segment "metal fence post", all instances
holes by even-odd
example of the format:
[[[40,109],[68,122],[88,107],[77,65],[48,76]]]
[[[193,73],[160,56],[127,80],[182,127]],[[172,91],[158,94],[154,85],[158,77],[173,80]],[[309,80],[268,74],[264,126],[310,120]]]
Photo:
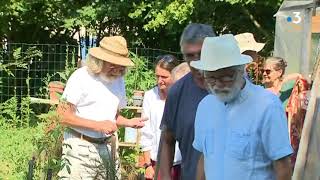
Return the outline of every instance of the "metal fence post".
[[[33,155],[32,159],[28,162],[28,169],[27,180],[33,180],[33,172],[35,165],[35,158]]]

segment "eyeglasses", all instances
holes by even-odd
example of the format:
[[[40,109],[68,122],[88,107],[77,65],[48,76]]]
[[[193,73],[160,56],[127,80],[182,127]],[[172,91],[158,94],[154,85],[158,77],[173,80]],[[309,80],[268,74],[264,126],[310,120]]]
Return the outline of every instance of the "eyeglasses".
[[[111,64],[111,62],[109,68],[113,70],[125,70],[126,68],[127,67],[115,64]]]
[[[219,77],[209,76],[209,77],[204,76],[204,78],[206,82],[206,83],[211,84],[216,84],[217,81],[219,81],[219,82],[224,84],[231,83],[236,79],[236,77],[237,71],[236,71],[231,75],[227,75]]]

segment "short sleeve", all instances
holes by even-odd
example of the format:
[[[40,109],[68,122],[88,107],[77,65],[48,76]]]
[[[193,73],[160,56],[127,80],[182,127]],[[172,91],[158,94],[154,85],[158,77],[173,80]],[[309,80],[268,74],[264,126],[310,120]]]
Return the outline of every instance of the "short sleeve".
[[[81,81],[81,73],[77,70],[72,74],[68,80],[62,96],[62,99],[74,105],[78,105],[84,95],[84,93]]]
[[[174,132],[175,128],[176,110],[177,110],[178,102],[178,93],[176,93],[177,88],[173,87],[169,90],[169,91],[165,104],[162,120],[160,125],[160,129],[163,130],[168,130]]]
[[[152,132],[151,123],[151,114],[150,105],[151,98],[149,94],[145,94],[142,108],[143,108],[142,117],[147,117],[148,119],[149,120],[145,121],[145,125],[142,129],[141,127],[141,133],[140,144],[142,151],[148,151],[152,149],[152,144],[154,136],[154,132]]]
[[[265,113],[264,120],[261,132],[262,142],[263,146],[268,157],[273,160],[277,160],[289,155],[293,153],[290,143],[288,130],[287,121],[284,110],[283,109],[279,100],[278,104],[277,102],[270,104]]]

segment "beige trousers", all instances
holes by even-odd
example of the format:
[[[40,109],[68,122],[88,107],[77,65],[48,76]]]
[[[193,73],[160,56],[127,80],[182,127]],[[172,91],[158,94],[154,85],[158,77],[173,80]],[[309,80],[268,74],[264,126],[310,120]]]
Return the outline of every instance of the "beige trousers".
[[[58,173],[59,179],[72,180],[115,180],[119,179],[118,169],[119,167],[118,162],[113,162],[111,155],[111,147],[106,144],[96,144],[74,137],[70,134],[65,134],[65,139],[63,142],[62,159],[64,166],[62,170]]]

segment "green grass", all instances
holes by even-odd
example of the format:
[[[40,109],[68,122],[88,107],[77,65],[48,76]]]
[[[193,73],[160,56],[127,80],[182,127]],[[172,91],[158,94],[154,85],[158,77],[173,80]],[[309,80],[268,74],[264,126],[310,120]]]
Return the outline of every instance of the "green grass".
[[[26,175],[28,171],[28,162],[32,157],[33,153],[35,152],[35,148],[33,145],[33,140],[38,134],[42,132],[40,126],[31,128],[6,128],[0,127],[0,140],[1,144],[0,149],[0,180],[15,180],[26,179]]]

